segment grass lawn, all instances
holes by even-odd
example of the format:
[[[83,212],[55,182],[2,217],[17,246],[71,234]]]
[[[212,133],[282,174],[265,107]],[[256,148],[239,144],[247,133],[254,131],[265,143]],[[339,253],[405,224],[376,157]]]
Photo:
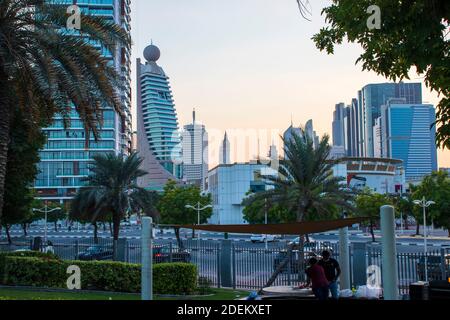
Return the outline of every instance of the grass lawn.
[[[80,293],[74,292],[50,292],[35,290],[29,290],[10,288],[0,288],[0,300],[140,300],[140,295],[136,294],[123,294],[101,293],[88,293],[84,292]],[[237,298],[242,298],[248,295],[248,291],[233,290],[225,289],[213,289],[212,296],[210,296],[191,298],[191,300],[233,300]],[[168,298],[155,296],[156,300],[177,300],[177,298]]]

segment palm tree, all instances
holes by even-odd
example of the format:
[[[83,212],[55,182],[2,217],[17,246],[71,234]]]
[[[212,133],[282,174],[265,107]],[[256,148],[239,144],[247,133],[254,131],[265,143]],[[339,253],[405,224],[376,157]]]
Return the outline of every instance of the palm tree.
[[[116,89],[119,84],[118,74],[109,62],[93,44],[100,45],[103,49],[115,53],[118,46],[129,47],[131,42],[128,33],[112,21],[89,15],[81,15],[81,31],[66,30],[66,24],[69,16],[66,12],[68,5],[48,4],[46,0],[1,0],[0,5],[0,155],[0,218],[2,213],[4,188],[10,126],[16,111],[21,109],[26,122],[38,128],[44,124],[50,123],[53,116],[58,113],[63,119],[65,126],[69,126],[71,112],[75,109],[84,124],[87,144],[92,133],[97,140],[98,130],[102,123],[104,107],[112,107],[123,117],[121,103],[116,93]],[[93,41],[88,43],[87,38]]]
[[[302,222],[306,220],[317,220],[320,216],[329,218],[335,216],[338,208],[343,208],[347,211],[354,211],[350,201],[353,197],[353,192],[346,187],[342,182],[345,178],[333,176],[333,167],[337,162],[329,159],[331,149],[328,135],[323,136],[319,144],[315,147],[313,141],[307,134],[300,136],[294,133],[291,139],[284,141],[285,160],[280,160],[279,176],[266,176],[262,177],[274,188],[256,195],[255,200],[259,197],[268,198],[274,203],[278,203],[296,212],[296,222]],[[287,263],[289,258],[287,258],[280,265],[269,281],[268,286],[272,283]],[[300,267],[304,266],[303,246],[304,238],[300,235]],[[290,246],[288,257],[294,246]]]
[[[136,179],[148,173],[140,169],[143,159],[138,157],[137,153],[133,153],[129,156],[110,154],[95,156],[90,175],[84,179],[87,185],[79,190],[71,207],[71,216],[78,215],[89,219],[93,224],[109,214],[113,223],[114,259],[117,259],[117,243],[119,236],[120,224],[131,208],[136,208],[140,207],[143,211],[149,209],[140,203],[149,206],[151,194],[144,189],[136,185]]]

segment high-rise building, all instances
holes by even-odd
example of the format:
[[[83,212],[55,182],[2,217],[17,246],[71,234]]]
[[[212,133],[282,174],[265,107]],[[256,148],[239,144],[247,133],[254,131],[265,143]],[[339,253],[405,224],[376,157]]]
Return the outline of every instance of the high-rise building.
[[[174,180],[181,183],[182,173],[181,144],[177,116],[168,76],[166,75],[164,71],[156,62],[160,57],[160,49],[152,44],[145,48],[144,52],[145,64],[141,63],[141,59],[137,58],[137,128],[138,152],[144,159],[142,167],[148,174],[138,179],[138,184],[145,188],[153,190],[162,190],[168,180]]]
[[[343,147],[345,155],[351,156],[354,151],[353,137],[352,134],[354,130],[353,116],[352,111],[352,106],[347,106],[343,103],[338,103],[340,104],[336,104],[333,114],[332,132],[333,144],[334,147]]]
[[[364,130],[364,156],[370,157],[374,157],[373,126],[375,125],[375,121],[381,114],[381,106],[387,103],[390,98],[406,98],[406,103],[417,104],[421,104],[422,100],[421,83],[401,83],[389,83],[369,84],[362,88],[359,99],[359,102],[361,106],[360,110],[363,112]]]
[[[405,171],[406,180],[412,182],[420,180],[426,175],[430,174],[438,169],[437,164],[437,151],[435,143],[435,139],[436,129],[434,125],[435,121],[435,110],[433,106],[428,104],[415,104],[406,102],[406,98],[401,101],[397,99],[391,99],[381,109],[382,144],[383,149],[382,154],[386,157],[403,160]]]
[[[381,121],[381,117],[375,119],[375,124],[373,127],[373,131],[374,151],[374,157],[376,158],[380,158],[383,156],[382,149],[383,151],[382,144],[382,132]]]
[[[313,141],[315,149],[316,148],[317,148],[319,144],[319,138],[314,130],[313,125],[313,120],[311,119],[310,121],[309,119],[305,125],[305,134],[309,136]]]
[[[183,180],[189,184],[194,184],[198,186],[203,190],[205,189],[205,185],[208,172],[208,135],[205,129],[205,126],[196,122],[196,114],[194,109],[193,114],[193,119],[192,124],[185,125],[182,135],[183,174]]]
[[[89,173],[89,165],[95,155],[110,153],[130,153],[132,146],[132,131],[130,75],[130,47],[117,46],[115,52],[111,52],[104,48],[97,47],[116,69],[120,77],[120,83],[116,90],[122,102],[122,116],[111,107],[105,106],[103,110],[103,125],[99,131],[99,140],[95,141],[93,136],[89,137],[89,144],[86,148],[85,129],[78,114],[73,107],[70,119],[70,127],[64,128],[62,116],[56,115],[50,127],[42,129],[47,136],[47,142],[40,154],[41,161],[38,166],[39,172],[34,185],[39,198],[63,203],[72,199],[79,188],[83,186],[82,178],[86,177]],[[102,1],[87,0],[79,1],[78,5],[84,14],[90,14],[104,17],[113,21],[122,27],[126,32],[130,33],[130,0],[118,0]],[[61,0],[57,3],[72,5],[73,0]]]
[[[225,132],[224,138],[220,146],[219,155],[219,164],[229,164],[231,163],[230,144],[228,137],[227,132]]]
[[[340,103],[335,105],[335,110],[333,113],[332,134],[333,146],[344,146],[345,148],[345,138],[344,123],[345,105],[344,103]]]

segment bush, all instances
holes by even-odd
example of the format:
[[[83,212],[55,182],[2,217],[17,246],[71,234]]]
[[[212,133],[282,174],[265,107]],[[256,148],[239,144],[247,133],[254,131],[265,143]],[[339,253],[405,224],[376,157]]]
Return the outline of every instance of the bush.
[[[135,293],[140,293],[141,277],[141,266],[136,264],[131,264],[119,262],[91,261],[65,261],[53,259],[46,259],[42,257],[32,257],[8,256],[4,257],[4,273],[0,280],[1,284],[12,285],[54,288],[67,288],[66,282],[69,275],[65,272],[70,265],[75,265],[81,268],[81,285],[83,290],[92,290]],[[180,295],[191,294],[196,290],[197,270],[195,265],[183,263],[172,263],[155,265],[153,274],[154,286],[154,293],[159,294],[175,294]]]
[[[160,294],[188,295],[194,293],[197,288],[197,269],[196,265],[185,263],[163,263],[154,265],[153,272],[153,284],[154,292]]]
[[[51,259],[55,260],[59,260],[59,259],[55,254],[49,253],[45,253],[37,251],[18,251],[16,252],[0,252],[0,279],[3,279],[4,275],[3,277],[5,266],[5,258],[8,257],[33,257],[50,260]]]

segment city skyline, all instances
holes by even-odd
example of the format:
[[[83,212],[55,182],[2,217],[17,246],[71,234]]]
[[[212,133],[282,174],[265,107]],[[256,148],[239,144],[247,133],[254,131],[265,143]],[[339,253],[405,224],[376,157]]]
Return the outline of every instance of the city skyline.
[[[232,129],[250,129],[283,132],[289,125],[292,118],[295,125],[305,124],[308,119],[313,119],[317,133],[321,137],[325,132],[331,136],[332,111],[337,101],[351,104],[351,100],[362,87],[370,83],[381,83],[390,81],[371,72],[361,72],[361,65],[354,64],[362,49],[355,45],[344,44],[338,47],[334,55],[329,56],[316,49],[311,37],[323,24],[323,18],[319,14],[326,1],[314,2],[312,23],[302,19],[295,1],[279,2],[249,0],[244,3],[232,0],[225,3],[210,3],[200,0],[184,3],[174,1],[136,0],[132,4],[132,32],[134,40],[133,52],[134,58],[141,57],[142,51],[152,38],[165,54],[160,60],[171,77],[172,87],[177,106],[180,124],[189,123],[192,107],[196,108],[202,115],[203,122],[210,133],[211,154],[218,151],[221,139],[212,140],[216,130],[222,139],[223,133]],[[438,158],[440,167],[450,167],[450,151],[439,150]],[[423,85],[423,103],[437,104],[439,99]],[[261,142],[260,150],[263,155],[271,144],[270,140]],[[411,73],[411,82],[424,82],[416,75]],[[211,159],[210,164],[214,167],[215,161]],[[252,24],[247,18],[251,15]]]

